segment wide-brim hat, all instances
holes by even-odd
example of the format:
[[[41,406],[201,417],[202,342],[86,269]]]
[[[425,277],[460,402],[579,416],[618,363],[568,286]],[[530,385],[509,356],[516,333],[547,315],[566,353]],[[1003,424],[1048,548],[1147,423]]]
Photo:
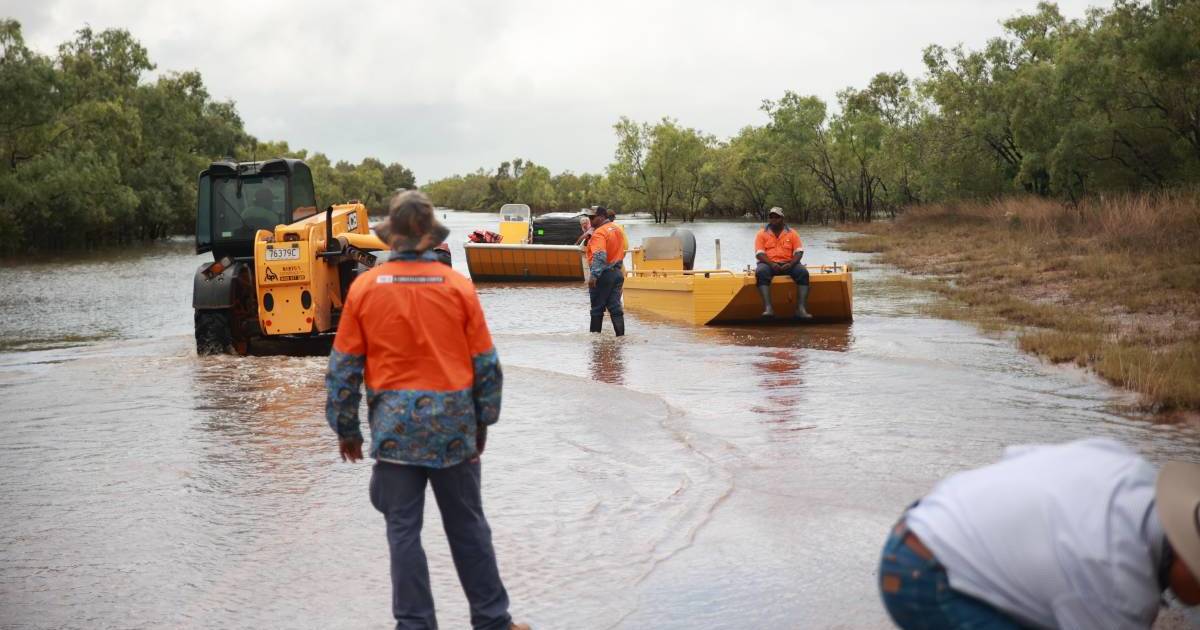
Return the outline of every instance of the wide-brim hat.
[[[1167,538],[1176,554],[1183,561],[1194,576],[1200,577],[1200,464],[1176,461],[1163,465],[1156,483],[1156,509]]]
[[[592,217],[600,215],[606,216],[606,209],[602,206],[592,206],[584,210],[584,215],[588,217]]]
[[[774,215],[781,216],[779,217],[784,217],[785,215],[781,207],[773,207],[767,213],[768,217]]]

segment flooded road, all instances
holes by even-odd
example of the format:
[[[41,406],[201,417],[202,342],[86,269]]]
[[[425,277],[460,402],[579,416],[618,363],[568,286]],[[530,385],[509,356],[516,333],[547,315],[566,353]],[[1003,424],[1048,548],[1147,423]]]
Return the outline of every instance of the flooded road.
[[[1083,373],[1048,366],[1015,350],[1010,339],[981,335],[973,326],[922,316],[924,296],[893,281],[893,273],[833,248],[834,232],[803,228],[808,263],[850,262],[856,266],[855,322],[846,325],[689,328],[630,312],[624,339],[587,334],[587,292],[580,286],[480,286],[480,295],[507,374],[503,412],[484,457],[484,495],[514,615],[541,628],[887,628],[875,586],[876,560],[888,527],[905,506],[946,473],[995,460],[1005,445],[1105,435],[1127,442],[1153,460],[1200,459],[1200,433],[1193,427],[1161,426],[1113,412],[1123,396]],[[202,260],[182,241],[111,253],[0,266],[0,444],[0,628],[122,627],[323,628],[388,627],[390,592],[382,519],[366,500],[369,466],[341,464],[323,414],[323,357],[196,357],[192,341],[191,275]],[[442,627],[466,627],[466,610],[432,500],[424,535]],[[712,264],[714,238],[721,238],[725,267],[740,268],[752,260],[753,225],[713,223],[692,226],[700,246],[697,267]],[[469,228],[494,227],[494,215],[448,213],[457,269],[466,270],[459,241]],[[671,228],[629,222],[631,242]]]

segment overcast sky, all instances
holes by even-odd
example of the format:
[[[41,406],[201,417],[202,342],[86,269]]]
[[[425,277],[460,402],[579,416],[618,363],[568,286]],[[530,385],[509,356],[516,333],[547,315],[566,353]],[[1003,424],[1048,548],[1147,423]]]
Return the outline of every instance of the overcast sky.
[[[235,2],[0,0],[1,14],[20,20],[29,45],[48,54],[82,26],[127,28],[146,47],[160,71],[197,69],[215,98],[235,101],[249,133],[355,162],[368,155],[412,167],[420,182],[524,156],[557,171],[600,171],[611,160],[614,147],[612,124],[623,114],[642,121],[671,115],[682,123],[726,138],[747,124],[762,124],[761,101],[791,90],[832,100],[842,86],[863,86],[875,72],[900,70],[919,76],[922,48],[931,43],[977,47],[1000,33],[1000,20],[1034,8],[1035,0],[827,0],[698,2],[602,1],[354,1],[306,0]],[[1063,0],[1058,4],[1068,17],[1080,17],[1088,5],[1107,6],[1110,2]]]

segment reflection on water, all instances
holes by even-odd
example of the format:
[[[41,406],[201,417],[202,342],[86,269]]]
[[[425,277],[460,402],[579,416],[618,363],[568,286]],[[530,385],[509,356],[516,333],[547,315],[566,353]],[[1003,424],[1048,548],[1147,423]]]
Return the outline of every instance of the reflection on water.
[[[802,376],[805,363],[804,356],[791,349],[765,351],[752,366],[759,377],[761,393],[757,401],[750,407],[751,411],[762,416],[769,422],[778,425],[781,430],[794,430],[804,416],[804,382]],[[802,428],[812,428],[811,424]]]
[[[799,324],[784,321],[754,326],[746,325],[710,326],[698,329],[697,333],[704,343],[715,343],[768,348],[786,348],[844,352],[851,348],[853,323]]]
[[[622,340],[614,337],[596,335],[591,339],[590,376],[597,381],[614,385],[624,385],[625,366],[623,352]]]
[[[1200,437],[1195,428],[1158,426],[1112,413],[1114,392],[1084,374],[1051,368],[1016,352],[1007,338],[983,336],[969,326],[922,317],[917,306],[930,297],[900,289],[880,270],[829,246],[830,232],[802,229],[810,260],[856,264],[856,316],[853,324],[687,327],[629,311],[625,338],[587,333],[588,293],[583,285],[481,286],[480,295],[507,375],[503,411],[484,458],[484,493],[502,571],[518,616],[544,628],[887,627],[873,578],[879,546],[899,511],[945,474],[996,459],[1005,444],[1106,435],[1126,441],[1155,461],[1200,458]],[[341,464],[324,418],[323,357],[195,357],[191,339],[190,278],[199,261],[183,242],[132,253],[100,254],[42,264],[0,266],[0,310],[0,387],[5,418],[0,427],[0,627],[244,627],[363,628],[388,624],[389,582],[382,519],[366,501],[369,466]],[[424,542],[443,627],[466,627],[469,619],[435,509],[426,515]],[[721,238],[727,268],[752,260],[753,224],[695,224],[701,265],[712,264],[712,239]],[[446,221],[458,236],[495,218],[450,212]],[[669,232],[670,227],[631,223],[630,240]],[[466,268],[455,238],[456,267]]]

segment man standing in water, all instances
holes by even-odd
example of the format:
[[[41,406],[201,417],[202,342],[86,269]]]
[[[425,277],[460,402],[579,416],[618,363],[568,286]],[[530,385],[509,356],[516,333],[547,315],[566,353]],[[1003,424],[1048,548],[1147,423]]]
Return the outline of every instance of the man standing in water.
[[[1149,463],[1116,441],[1098,438],[1058,445],[1010,448],[1002,462],[950,476],[906,512],[885,545],[879,573],[882,596],[890,616],[901,628],[1148,628],[1155,622],[1163,592],[1169,588],[1183,604],[1200,604],[1200,464],[1169,462],[1157,473]]]
[[[593,230],[586,252],[590,274],[588,282],[591,306],[590,332],[601,333],[605,310],[609,312],[616,337],[624,335],[623,309],[621,301],[624,278],[623,268],[624,246],[624,236],[619,226],[609,220],[606,207],[594,206],[587,211]]]
[[[770,286],[773,278],[778,275],[787,275],[797,284],[798,292],[797,308],[794,316],[799,319],[811,319],[811,315],[805,310],[809,291],[809,273],[801,261],[804,251],[803,244],[797,233],[785,225],[783,210],[777,206],[768,211],[768,225],[756,235],[755,248],[757,262],[756,275],[756,284],[764,304],[763,317],[775,317],[771,301]]]
[[[392,605],[397,629],[437,628],[426,557],[420,543],[426,484],[432,485],[460,581],[470,605],[472,627],[479,629],[529,630],[527,625],[512,624],[507,593],[500,579],[489,526],[481,503],[481,455],[486,444],[487,427],[499,420],[502,372],[473,284],[447,266],[438,263],[433,248],[443,242],[449,231],[434,219],[432,204],[423,193],[409,190],[390,202],[388,236],[395,256],[363,274],[351,286],[339,324],[327,372],[327,421],[338,435],[341,458],[352,462],[362,459],[359,407],[364,379],[366,383],[374,465],[369,491],[372,505],[384,515],[391,559]]]

